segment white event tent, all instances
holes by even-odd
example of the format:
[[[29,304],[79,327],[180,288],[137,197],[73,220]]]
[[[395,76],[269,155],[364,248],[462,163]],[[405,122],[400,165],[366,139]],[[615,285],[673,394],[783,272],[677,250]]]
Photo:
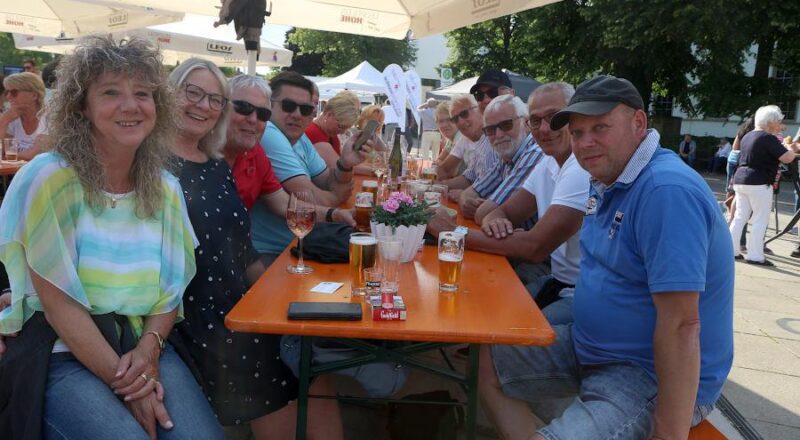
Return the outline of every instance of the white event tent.
[[[317,85],[321,92],[325,90],[350,90],[358,92],[364,92],[386,94],[383,74],[374,67],[368,61],[363,61],[352,69],[338,76],[318,82]]]

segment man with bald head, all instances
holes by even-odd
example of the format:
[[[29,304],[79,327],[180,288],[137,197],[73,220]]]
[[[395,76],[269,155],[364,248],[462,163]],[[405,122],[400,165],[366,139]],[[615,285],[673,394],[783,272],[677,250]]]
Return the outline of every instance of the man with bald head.
[[[727,225],[707,184],[673,152],[660,147],[658,131],[647,128],[647,117],[640,94],[629,81],[611,76],[599,76],[581,84],[567,107],[546,119],[553,131],[568,126],[575,159],[591,176],[591,185],[580,237],[580,271],[574,294],[573,323],[553,326],[557,341],[549,347],[493,346],[482,349],[480,390],[485,410],[505,439],[686,439],[691,426],[698,424],[714,407],[732,363],[733,250]],[[526,401],[545,406],[551,399],[577,395],[569,407],[543,427],[538,426]]]

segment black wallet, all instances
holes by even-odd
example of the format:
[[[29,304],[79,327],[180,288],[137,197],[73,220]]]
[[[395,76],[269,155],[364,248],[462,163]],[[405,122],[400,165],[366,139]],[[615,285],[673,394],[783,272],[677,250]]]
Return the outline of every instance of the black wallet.
[[[293,320],[346,320],[357,321],[362,319],[362,307],[360,303],[326,302],[290,302],[288,310],[288,319]]]

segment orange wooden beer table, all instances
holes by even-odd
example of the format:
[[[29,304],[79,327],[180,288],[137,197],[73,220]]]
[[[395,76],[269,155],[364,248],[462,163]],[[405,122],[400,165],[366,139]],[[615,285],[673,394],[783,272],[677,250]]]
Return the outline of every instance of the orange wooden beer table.
[[[478,349],[480,344],[550,345],[555,339],[555,334],[504,257],[471,251],[465,252],[459,289],[456,293],[440,293],[438,289],[438,254],[436,246],[425,245],[412,262],[400,264],[400,291],[408,310],[407,321],[373,321],[362,297],[351,297],[349,264],[326,264],[311,262],[315,272],[307,275],[287,274],[286,266],[295,261],[287,248],[226,317],[226,326],[234,331],[302,336],[300,387],[298,402],[297,439],[305,438],[306,417],[309,381],[311,376],[370,362],[392,360],[461,382],[467,391],[467,438],[474,439],[477,402]],[[287,313],[289,302],[352,302],[362,304],[363,319],[359,321],[308,321],[288,320]],[[425,365],[414,358],[414,354],[438,348],[451,343],[470,343],[468,368],[466,374]],[[311,340],[312,336],[331,337],[366,353],[350,361],[341,361],[332,366],[311,365]],[[341,282],[345,284],[333,294],[327,295],[309,292],[312,287],[323,281]],[[397,349],[388,349],[361,339],[414,341]]]
[[[2,160],[0,163],[0,176],[7,176],[14,175],[23,165],[28,162],[22,161],[8,161]]]

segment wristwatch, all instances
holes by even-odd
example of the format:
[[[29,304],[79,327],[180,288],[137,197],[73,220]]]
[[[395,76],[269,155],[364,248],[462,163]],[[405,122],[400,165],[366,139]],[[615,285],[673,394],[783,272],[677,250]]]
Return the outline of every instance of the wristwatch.
[[[452,231],[454,232],[463,235],[465,238],[468,234],[469,230],[470,229],[464,226],[458,226]]]

